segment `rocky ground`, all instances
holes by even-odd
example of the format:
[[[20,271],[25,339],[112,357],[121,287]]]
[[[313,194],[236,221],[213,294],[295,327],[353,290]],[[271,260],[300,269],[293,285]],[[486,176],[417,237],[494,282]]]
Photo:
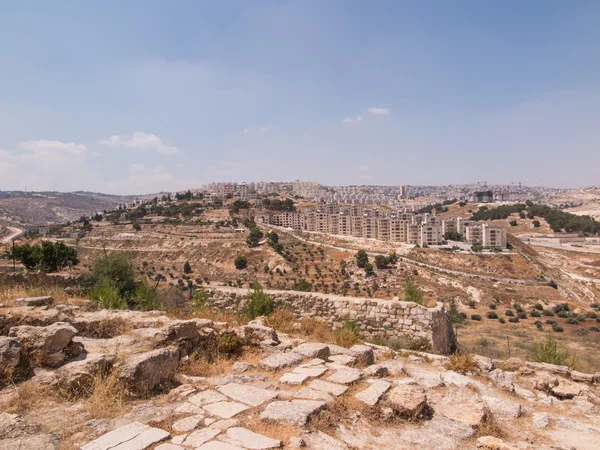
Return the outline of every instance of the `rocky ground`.
[[[331,449],[597,449],[600,441],[600,373],[593,375],[571,371],[568,367],[526,362],[519,360],[497,361],[482,357],[448,357],[413,352],[405,353],[373,345],[357,345],[347,348],[295,338],[264,325],[260,318],[244,326],[205,319],[176,320],[160,312],[94,311],[89,304],[55,306],[51,297],[17,299],[14,306],[0,308],[0,363],[4,387],[0,393],[0,447],[4,449],[72,449],[98,450],[131,449],[219,449],[223,450],[287,448]]]

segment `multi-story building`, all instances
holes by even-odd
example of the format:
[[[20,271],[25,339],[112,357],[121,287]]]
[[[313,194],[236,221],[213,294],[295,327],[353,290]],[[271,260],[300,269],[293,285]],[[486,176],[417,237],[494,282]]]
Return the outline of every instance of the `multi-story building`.
[[[419,228],[419,234],[418,243],[420,246],[441,245],[443,238],[442,240],[441,228],[437,225],[421,225]]]

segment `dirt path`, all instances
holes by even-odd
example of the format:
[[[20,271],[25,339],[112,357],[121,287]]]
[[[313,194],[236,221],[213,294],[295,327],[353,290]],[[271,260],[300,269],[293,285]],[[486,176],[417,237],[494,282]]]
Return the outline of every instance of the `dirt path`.
[[[13,227],[6,227],[7,229],[11,231],[11,233],[7,236],[1,239],[0,242],[5,243],[7,243],[18,237],[25,232],[23,230]]]

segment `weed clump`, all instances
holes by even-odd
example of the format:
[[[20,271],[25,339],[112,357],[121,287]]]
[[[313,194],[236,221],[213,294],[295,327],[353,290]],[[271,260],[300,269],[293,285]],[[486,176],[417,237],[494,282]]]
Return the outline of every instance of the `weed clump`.
[[[576,361],[567,350],[560,349],[556,340],[552,336],[548,336],[544,341],[534,343],[530,356],[532,360],[536,362],[560,365],[566,365],[573,366]]]

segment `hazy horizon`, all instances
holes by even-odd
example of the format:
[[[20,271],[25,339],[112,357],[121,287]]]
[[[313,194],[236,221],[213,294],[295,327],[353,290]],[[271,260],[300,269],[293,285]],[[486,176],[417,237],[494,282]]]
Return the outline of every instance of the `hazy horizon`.
[[[478,2],[474,0],[417,2],[302,1],[210,2],[113,1],[93,3],[70,0],[50,2],[26,1],[0,4],[0,190],[57,191],[84,191],[116,194],[183,190],[214,181],[288,179],[318,180],[322,185],[432,185],[469,184],[486,179],[490,185],[521,182],[525,185],[573,189],[600,184],[597,171],[600,166],[600,26],[600,3],[592,1]]]

